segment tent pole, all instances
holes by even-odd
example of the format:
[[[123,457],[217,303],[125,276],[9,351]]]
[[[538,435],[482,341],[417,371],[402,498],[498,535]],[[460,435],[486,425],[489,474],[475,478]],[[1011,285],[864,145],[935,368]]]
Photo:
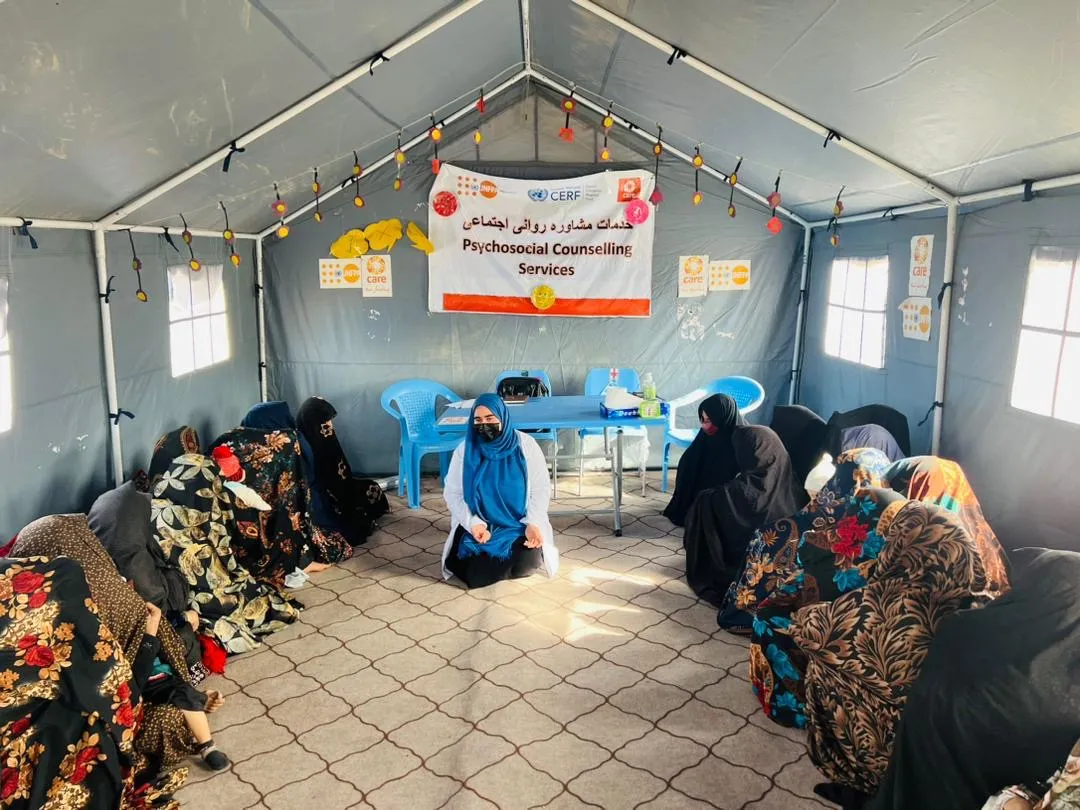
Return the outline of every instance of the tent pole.
[[[32,217],[26,217],[28,223],[35,229],[84,231],[88,232],[96,230],[97,226],[91,222],[43,219]],[[115,224],[101,228],[108,232],[126,231],[130,230],[134,233],[163,234],[165,229],[161,226],[152,226]],[[23,219],[19,217],[2,216],[0,220],[0,227],[20,227],[23,223]],[[189,229],[193,236],[212,238],[221,238],[221,231],[215,231],[203,229]],[[257,238],[255,234],[238,233],[234,236],[238,239],[252,240]]]
[[[520,0],[520,9],[522,24],[521,28],[523,51],[523,59],[526,70],[531,70],[532,66],[532,52],[530,18],[530,0]]]
[[[647,142],[653,143],[657,140],[656,136],[642,129],[631,122],[612,113],[611,116],[616,124]],[[532,79],[565,95],[570,93],[570,89],[534,69],[529,72]],[[580,95],[575,95],[575,102],[601,115],[609,115],[608,109]],[[743,194],[770,209],[772,208],[763,195],[739,183],[734,187]],[[692,166],[692,156],[661,140],[665,152],[679,158]],[[775,210],[790,220],[805,228],[808,224],[805,220],[786,208],[778,206]],[[728,183],[728,176],[706,164],[699,170],[725,183]],[[582,89],[579,85],[576,90],[579,94]]]
[[[103,228],[95,228],[92,233],[95,263],[98,281],[103,356],[107,405],[109,414],[108,419],[110,430],[110,444],[112,464],[112,485],[119,486],[124,480],[124,473],[120,425],[120,411],[118,400],[115,357],[110,305],[106,297],[109,281],[105,232]]]
[[[932,455],[940,455],[946,388],[946,379],[951,316],[952,292],[958,236],[958,203],[949,203],[947,210],[946,241],[943,285],[940,312],[936,382],[933,413]]]
[[[486,101],[494,98],[527,78],[530,73],[526,70],[521,70],[505,81],[485,93]],[[471,101],[451,114],[442,118],[438,124],[439,128],[444,128],[466,116],[475,110],[475,102]],[[370,175],[394,159],[395,149],[377,160],[365,166],[362,171],[360,178]],[[401,151],[406,152],[429,141],[428,129],[401,145]],[[315,202],[311,201],[285,217],[284,222],[289,223],[315,208]],[[338,182],[321,194],[320,201],[324,202],[347,188],[348,184],[344,187]],[[259,233],[256,237],[261,240],[274,233],[280,225],[276,222]]]
[[[263,242],[260,238],[255,244],[255,280],[258,354],[259,362],[259,383],[261,402],[268,402],[268,385],[267,376],[268,370],[266,356],[266,325],[264,257]]]
[[[796,405],[801,372],[801,361],[804,326],[806,316],[807,288],[813,228],[806,226],[804,230],[799,299],[798,302],[792,365],[789,388],[789,405]]]
[[[893,173],[937,198],[947,202],[955,199],[954,195],[944,189],[826,127],[689,54],[589,0],[571,0],[574,4],[641,40],[666,54],[676,54],[682,62],[717,82],[777,113],[824,138],[835,139],[839,147],[851,152],[876,165]]]
[[[373,70],[452,22],[480,4],[484,0],[464,0],[419,29],[400,40],[382,52],[358,65],[351,70],[278,113],[265,122],[237,138],[232,144],[219,148],[198,162],[115,210],[98,221],[101,226],[115,223],[160,197],[164,194],[219,163],[236,148],[243,148],[301,114],[355,81],[373,74]]]

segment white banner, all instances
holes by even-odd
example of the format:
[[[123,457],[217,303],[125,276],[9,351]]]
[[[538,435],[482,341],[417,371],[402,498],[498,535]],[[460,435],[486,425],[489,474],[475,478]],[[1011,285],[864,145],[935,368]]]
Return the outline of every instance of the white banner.
[[[599,317],[648,317],[651,312],[651,276],[655,212],[648,200],[655,182],[653,174],[645,171],[606,172],[565,180],[520,180],[477,174],[444,162],[429,197],[429,237],[436,248],[429,258],[429,309],[433,312]]]

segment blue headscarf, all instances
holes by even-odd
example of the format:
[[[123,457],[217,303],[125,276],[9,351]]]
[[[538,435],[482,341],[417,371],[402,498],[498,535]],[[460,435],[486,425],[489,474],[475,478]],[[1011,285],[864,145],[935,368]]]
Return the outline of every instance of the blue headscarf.
[[[282,430],[296,430],[296,426],[287,403],[283,401],[271,401],[257,404],[250,409],[241,422],[241,427],[267,431]]]
[[[485,544],[479,544],[470,534],[465,536],[459,547],[459,557],[467,557],[482,552],[500,559],[509,558],[514,542],[524,534],[523,520],[527,510],[528,471],[519,436],[512,426],[508,409],[502,399],[492,392],[478,397],[474,405],[465,443],[463,477],[464,499],[472,513],[485,522],[492,536]],[[499,419],[503,428],[502,434],[494,441],[486,443],[481,440],[472,424],[478,407],[486,407]]]

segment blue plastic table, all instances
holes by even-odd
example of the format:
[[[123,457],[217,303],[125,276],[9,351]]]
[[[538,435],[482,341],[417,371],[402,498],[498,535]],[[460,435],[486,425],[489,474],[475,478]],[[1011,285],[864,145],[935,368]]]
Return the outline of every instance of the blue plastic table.
[[[553,396],[532,399],[520,405],[508,405],[515,429],[523,430],[554,428],[559,429],[607,428],[615,431],[616,437],[612,451],[604,454],[612,463],[612,509],[585,510],[584,513],[612,513],[616,537],[622,535],[621,509],[623,490],[623,430],[630,427],[665,426],[665,417],[647,419],[639,417],[620,419],[608,419],[601,415],[601,396]],[[437,429],[442,433],[464,433],[468,429],[471,407],[451,407],[438,418]],[[553,460],[553,477],[557,482],[558,449]],[[569,513],[553,512],[553,515],[583,513],[579,512]]]

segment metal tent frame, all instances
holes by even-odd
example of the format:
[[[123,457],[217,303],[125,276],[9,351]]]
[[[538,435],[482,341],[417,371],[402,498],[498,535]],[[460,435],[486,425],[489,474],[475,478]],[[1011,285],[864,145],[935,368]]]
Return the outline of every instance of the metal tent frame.
[[[236,149],[245,147],[359,80],[374,77],[380,65],[432,35],[481,4],[484,0],[463,0],[424,25],[281,111],[229,144],[218,149],[95,221],[33,219],[34,228],[91,232],[101,303],[102,346],[109,413],[117,413],[116,373],[110,310],[104,294],[108,279],[105,235],[110,232],[165,234],[165,227],[124,223],[135,212],[222,161]],[[836,139],[837,145],[926,192],[932,199],[923,203],[840,217],[834,221],[846,224],[944,209],[947,218],[944,276],[937,364],[932,452],[939,452],[943,417],[951,303],[951,290],[956,254],[958,215],[961,207],[1080,185],[1080,173],[960,196],[844,136]],[[770,97],[589,0],[571,0],[577,7],[620,29],[735,92],[823,137],[836,137],[838,132]],[[566,95],[573,90],[578,103],[596,113],[611,116],[619,127],[641,139],[655,144],[657,137],[626,118],[609,112],[600,95],[575,85],[569,87],[533,63],[530,0],[519,0],[523,68],[484,95],[490,99],[526,81]],[[813,230],[829,226],[830,220],[808,221],[787,208],[777,207],[776,212],[804,228],[804,234],[789,399],[793,403],[798,392]],[[254,241],[260,394],[267,399],[264,240],[275,232],[277,222],[256,233],[236,233],[236,239]],[[110,436],[114,482],[123,480],[122,445],[118,421],[112,418]],[[443,117],[437,126],[443,127],[462,119],[475,107],[470,103]],[[735,190],[766,206],[766,196],[738,182]],[[362,177],[393,161],[394,151],[365,166]],[[693,157],[667,141],[662,143],[666,153],[689,163]],[[414,148],[428,139],[424,132],[401,145],[403,152]],[[289,214],[284,221],[291,222],[314,208],[314,201]],[[17,217],[0,217],[0,226],[19,227],[26,221]],[[221,232],[203,229],[190,229],[193,236],[218,238]],[[729,176],[710,167],[702,167],[710,175],[726,183]],[[321,196],[324,200],[342,189],[334,186]]]

